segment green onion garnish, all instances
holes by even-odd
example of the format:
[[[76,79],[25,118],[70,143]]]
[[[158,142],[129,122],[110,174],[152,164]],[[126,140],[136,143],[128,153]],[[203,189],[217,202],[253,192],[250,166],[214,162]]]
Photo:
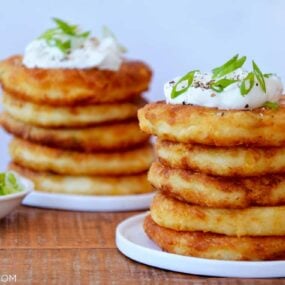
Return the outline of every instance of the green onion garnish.
[[[252,62],[253,70],[254,74],[258,81],[264,93],[266,93],[266,87],[264,77],[262,73],[259,68],[253,60]]]
[[[246,56],[239,57],[239,55],[237,54],[221,66],[213,69],[212,72],[212,79],[207,82],[201,86],[206,89],[210,88],[216,92],[223,92],[225,88],[236,82],[240,82],[240,91],[242,96],[246,95],[251,91],[254,86],[256,80],[257,80],[263,92],[266,93],[266,84],[264,78],[267,78],[275,74],[271,73],[263,74],[255,62],[253,60],[252,63],[253,71],[248,73],[244,79],[240,79],[240,75],[237,74],[232,76],[226,76],[230,73],[242,67],[246,60]],[[175,98],[180,95],[187,91],[192,84],[194,79],[195,73],[199,70],[195,70],[189,72],[178,81],[174,86],[171,93],[171,98]],[[182,81],[186,81],[187,84],[178,91],[177,92],[177,88]],[[197,82],[198,87],[200,82]]]
[[[68,53],[68,52],[71,48],[71,44],[70,40],[64,41],[64,42],[58,39],[53,40],[55,41],[55,45],[64,53]]]
[[[263,107],[267,107],[267,108],[275,110],[279,109],[280,106],[279,105],[277,102],[266,101],[263,105]]]
[[[64,54],[68,54],[70,52],[71,48],[72,39],[79,39],[79,38],[83,39],[87,38],[90,34],[90,32],[88,31],[80,33],[77,25],[71,25],[64,21],[58,18],[53,18],[53,21],[58,25],[54,28],[48,30],[42,34],[39,38],[42,39],[46,40],[46,41],[50,46],[54,46],[61,50]],[[65,40],[62,39],[63,36]]]
[[[246,76],[247,77],[243,79],[240,86],[240,91],[242,96],[244,96],[248,94],[250,92],[254,85],[254,76],[253,72],[251,72]]]
[[[268,74],[263,74],[263,77],[268,78],[276,74],[272,73],[266,73]]]
[[[19,182],[16,176],[11,172],[7,172],[3,173],[0,173],[0,196],[1,196],[23,191],[23,187],[22,186]]]
[[[62,30],[65,34],[73,36],[77,35],[76,34],[76,30],[77,32],[78,26],[76,25],[70,25],[66,22],[58,18],[53,18],[53,21],[57,24],[58,28]]]
[[[221,79],[212,83],[211,85],[210,83],[210,88],[215,91],[220,93],[221,92],[227,87],[232,84],[238,81],[238,80],[229,79],[223,78],[225,79]]]
[[[184,76],[174,85],[172,89],[171,96],[172,99],[177,97],[188,90],[189,87],[191,86],[194,79],[195,73],[199,71],[200,70],[194,70],[189,72]],[[179,84],[184,81],[187,81],[187,85],[185,87],[178,91],[176,90]]]
[[[239,55],[238,54],[236,55],[224,64],[222,66],[215,68],[212,70],[213,74],[213,78],[221,77],[226,75],[230,73],[243,66],[244,62],[246,61],[246,57],[244,56],[239,59]]]

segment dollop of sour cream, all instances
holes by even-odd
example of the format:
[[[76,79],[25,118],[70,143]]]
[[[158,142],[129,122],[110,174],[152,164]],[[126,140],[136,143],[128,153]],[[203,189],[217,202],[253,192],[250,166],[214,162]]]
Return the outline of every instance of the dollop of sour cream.
[[[164,90],[167,104],[191,104],[206,107],[211,107],[221,109],[240,109],[242,110],[259,108],[263,106],[265,102],[278,102],[282,96],[283,88],[282,82],[278,76],[271,74],[268,78],[264,77],[266,88],[266,92],[263,91],[256,78],[253,87],[248,94],[242,96],[240,90],[240,81],[232,84],[227,87],[221,92],[217,92],[211,89],[209,85],[212,79],[212,73],[206,73],[196,72],[191,86],[183,93],[175,98],[171,98],[171,93],[174,86],[180,79],[182,77],[177,77],[164,85]],[[227,75],[226,78],[231,79],[237,79],[242,80],[247,76],[248,72],[241,68]],[[175,89],[179,91],[185,87],[185,82],[181,81]]]
[[[104,70],[105,69],[115,71],[119,70],[121,64],[123,59],[123,53],[121,48],[114,38],[110,37],[106,37],[102,39],[90,38],[79,40],[73,40],[70,51],[66,54],[59,49],[58,47],[50,45],[45,39],[37,39],[33,41],[26,47],[23,59],[23,64],[29,68],[53,68],[76,69],[83,69],[96,68]]]

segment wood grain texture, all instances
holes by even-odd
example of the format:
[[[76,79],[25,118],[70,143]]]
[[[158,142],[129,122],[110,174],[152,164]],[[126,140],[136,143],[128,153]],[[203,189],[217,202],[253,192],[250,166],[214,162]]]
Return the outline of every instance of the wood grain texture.
[[[135,262],[120,254],[116,248],[114,238],[115,229],[117,224],[124,219],[138,212],[120,213],[91,213],[58,211],[24,207],[19,207],[18,209],[0,222],[0,274],[17,274],[17,284],[102,284],[195,284],[202,285],[207,284],[224,285],[229,284],[234,285],[249,284],[247,285],[264,284],[285,284],[285,279],[268,279],[260,280],[256,279],[212,278],[175,273],[146,266]]]

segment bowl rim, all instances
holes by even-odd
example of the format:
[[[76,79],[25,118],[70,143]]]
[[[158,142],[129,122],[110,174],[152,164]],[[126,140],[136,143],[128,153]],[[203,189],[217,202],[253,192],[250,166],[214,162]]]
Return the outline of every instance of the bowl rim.
[[[0,202],[3,201],[12,200],[17,198],[24,197],[30,193],[30,192],[34,191],[34,183],[30,180],[16,173],[18,179],[20,179],[20,181],[24,187],[24,188],[22,191],[5,195],[1,195],[0,198]]]

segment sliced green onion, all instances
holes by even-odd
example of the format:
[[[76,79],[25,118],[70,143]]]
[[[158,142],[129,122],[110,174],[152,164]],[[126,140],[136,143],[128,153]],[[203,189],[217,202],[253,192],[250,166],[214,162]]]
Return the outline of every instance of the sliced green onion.
[[[22,185],[19,182],[17,178],[14,173],[10,172],[3,172],[5,173],[0,173],[0,195],[6,195],[22,191],[23,189]]]
[[[215,76],[220,73],[223,69],[232,64],[236,61],[239,55],[237,53],[236,55],[226,62],[226,63],[219,67],[215,68],[212,70],[213,74],[213,77],[217,77]]]
[[[56,39],[54,40],[55,42],[55,46],[60,49],[63,53],[67,54],[71,48],[71,42],[72,41],[68,40],[64,42],[60,40]]]
[[[77,25],[70,25],[66,22],[58,18],[53,18],[53,21],[57,24],[58,28],[60,28],[65,34],[73,36],[76,36],[76,34],[78,27]]]
[[[61,34],[60,33],[58,29],[59,28],[53,28],[51,29],[50,29],[44,32],[39,38],[40,38],[44,39],[48,41],[53,39],[55,35]]]
[[[266,101],[263,105],[263,107],[267,107],[267,108],[275,110],[279,109],[280,105],[276,102]]]
[[[254,85],[254,74],[255,73],[251,72],[246,76],[247,77],[243,79],[240,86],[240,91],[242,96],[244,96],[248,94],[250,92]]]
[[[239,59],[238,58],[239,55],[238,54],[236,55],[224,64],[222,66],[215,68],[212,70],[213,74],[213,78],[221,77],[226,75],[230,73],[243,66],[244,62],[246,61],[246,57],[244,56]]]
[[[266,92],[266,87],[264,77],[262,73],[259,68],[253,60],[252,62],[253,70],[254,74],[256,77],[260,85],[262,90],[263,90],[265,94]]]
[[[89,31],[85,31],[87,32],[84,32],[80,34],[78,34],[78,37],[82,37],[85,38],[89,37],[89,36],[91,32]]]
[[[171,93],[171,97],[172,99],[177,97],[187,91],[188,89],[192,84],[194,79],[195,73],[199,71],[200,70],[194,70],[189,72],[185,75],[174,85]],[[176,89],[179,84],[184,81],[187,81],[187,86],[181,90],[177,91]]]
[[[251,91],[254,86],[256,81],[258,82],[262,90],[266,93],[266,84],[264,78],[268,78],[274,74],[270,73],[266,74],[263,74],[260,69],[254,61],[252,61],[253,71],[249,72],[245,78],[241,80],[239,76],[236,78],[227,78],[226,74],[227,75],[231,73],[237,69],[242,67],[247,59],[246,56],[239,57],[238,53],[235,56],[222,65],[213,69],[212,71],[213,75],[211,81],[207,82],[205,88],[210,88],[215,91],[221,93],[226,88],[232,84],[238,82],[240,83],[240,92],[242,96],[246,95]],[[175,98],[180,95],[186,92],[193,82],[195,74],[198,70],[194,70],[189,72],[180,79],[174,86],[171,92],[171,98]],[[264,106],[271,108],[276,108],[279,104],[272,102],[266,102]],[[179,85],[185,80],[185,86],[183,86]],[[183,89],[176,90],[181,86]],[[202,83],[201,86],[205,86]]]
[[[46,40],[47,43],[51,46],[55,46],[59,49],[65,54],[68,54],[71,48],[71,43],[73,38],[87,38],[90,34],[90,32],[88,31],[80,33],[77,25],[71,25],[64,21],[58,18],[53,18],[53,21],[56,23],[57,27],[48,30],[42,34],[39,38]],[[66,36],[63,38],[68,38],[64,42],[61,38],[62,36]]]
[[[212,83],[211,85],[210,83],[210,88],[215,91],[218,92],[222,92],[225,88],[234,83],[238,81],[239,80],[228,79],[224,78]]]
[[[277,75],[273,73],[266,73],[268,74],[263,74],[264,79],[265,78],[268,78],[274,75]]]

